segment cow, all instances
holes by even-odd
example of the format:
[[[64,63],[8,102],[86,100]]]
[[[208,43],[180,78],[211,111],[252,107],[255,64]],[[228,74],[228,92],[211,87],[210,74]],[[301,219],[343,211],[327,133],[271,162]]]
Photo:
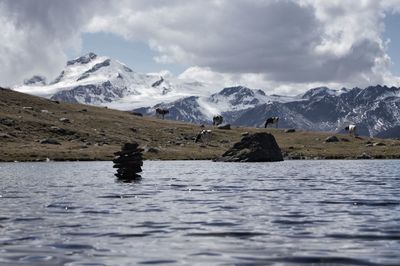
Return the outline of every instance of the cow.
[[[220,115],[216,115],[214,116],[213,117],[213,126],[217,126],[221,124],[222,124],[223,120],[223,117]]]
[[[201,130],[197,135],[195,141],[196,144],[198,142],[201,141],[206,144],[211,140],[212,134],[212,130]]]
[[[162,118],[163,120],[164,118],[164,116],[169,113],[169,110],[167,109],[160,108],[156,108],[156,115],[157,117],[161,116]]]
[[[276,128],[278,128],[279,117],[271,117],[267,119],[265,123],[265,128],[269,127],[268,126],[268,124],[276,124]]]
[[[345,130],[349,132],[349,134],[355,136],[355,138],[358,134],[357,133],[357,129],[356,125],[352,124],[349,124],[351,125],[345,127]]]

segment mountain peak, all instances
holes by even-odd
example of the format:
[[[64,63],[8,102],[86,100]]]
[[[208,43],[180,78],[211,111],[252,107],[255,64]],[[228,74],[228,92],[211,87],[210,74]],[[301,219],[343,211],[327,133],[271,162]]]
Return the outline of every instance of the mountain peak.
[[[220,91],[218,94],[225,96],[229,96],[239,92],[252,95],[254,94],[253,90],[250,89],[246,87],[242,86],[236,86],[234,87],[227,87]]]
[[[86,64],[93,60],[97,58],[97,55],[95,53],[91,52],[87,54],[77,58],[73,60],[71,60],[67,62],[67,66],[77,64]]]
[[[315,87],[317,88],[313,88],[305,92],[301,97],[303,99],[311,99],[317,97],[322,97],[330,95],[337,95],[337,91],[332,89],[330,89],[327,87]]]
[[[388,96],[397,95],[399,94],[400,90],[400,88],[393,87],[389,87],[385,85],[384,86],[378,85],[374,86],[370,86],[360,91],[357,97],[366,101],[370,101],[374,99],[379,99],[379,100]]]

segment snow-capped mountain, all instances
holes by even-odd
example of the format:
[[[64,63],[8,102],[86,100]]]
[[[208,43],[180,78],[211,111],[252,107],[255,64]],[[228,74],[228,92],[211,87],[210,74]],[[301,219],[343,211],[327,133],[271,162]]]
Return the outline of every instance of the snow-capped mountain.
[[[80,103],[96,105],[106,105],[112,108],[121,109],[131,109],[136,107],[152,105],[162,101],[172,101],[185,96],[194,95],[199,95],[210,92],[211,86],[195,81],[186,81],[171,77],[164,77],[158,74],[145,74],[136,72],[124,64],[111,58],[97,55],[93,53],[88,54],[67,62],[66,66],[55,80],[47,84],[44,77],[36,76],[24,82],[24,85],[13,88],[18,91],[63,101],[75,103]]]
[[[269,96],[262,91],[241,87],[226,88],[219,92],[208,97],[186,97],[173,102],[135,110],[147,114],[154,114],[154,109],[161,106],[170,110],[169,119],[200,123],[211,123],[212,114],[223,114],[225,122],[237,125],[243,125],[259,127],[263,127],[267,117],[276,116],[280,117],[279,127],[294,128],[315,131],[326,131],[343,132],[344,127],[349,124],[357,124],[360,135],[387,137],[400,137],[400,88],[381,86],[373,86],[363,89],[358,88],[335,90],[324,87],[312,89],[297,97]]]
[[[240,86],[225,88],[217,93],[213,86],[195,81],[187,81],[167,75],[137,73],[123,63],[111,58],[91,53],[68,62],[57,78],[50,83],[46,83],[46,77],[36,76],[26,80],[23,85],[13,88],[18,91],[68,102],[101,105],[123,110],[133,110],[153,116],[155,108],[160,107],[168,108],[170,112],[166,118],[197,123],[211,123],[212,115],[219,114],[224,116],[225,122],[237,125],[242,125],[262,127],[267,117],[280,116],[280,127],[290,127],[307,130],[322,131],[342,131],[345,126],[351,123],[357,124],[360,134],[372,136],[393,137],[400,137],[400,88],[381,86],[373,86],[363,89],[358,88],[335,90],[324,87],[315,88],[295,97],[272,95],[266,95],[264,91],[252,89]]]

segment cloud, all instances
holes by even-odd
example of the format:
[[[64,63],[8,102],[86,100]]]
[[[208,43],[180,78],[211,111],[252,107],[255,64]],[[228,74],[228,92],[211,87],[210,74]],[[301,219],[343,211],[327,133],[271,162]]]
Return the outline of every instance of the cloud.
[[[400,1],[377,1],[373,0],[357,1],[338,0],[334,1],[311,0],[297,1],[250,1],[246,0],[226,1],[206,1],[194,0],[189,2],[185,1],[158,1],[156,5],[138,6],[138,2],[126,1],[119,16],[107,16],[93,20],[89,29],[93,31],[105,30],[118,33],[128,39],[136,39],[148,40],[152,49],[160,53],[154,60],[167,63],[173,62],[197,66],[221,73],[254,74],[262,74],[265,79],[278,82],[299,83],[322,82],[336,82],[360,84],[384,82],[384,75],[378,71],[387,68],[391,59],[387,56],[385,43],[382,38],[384,11]]]
[[[93,17],[93,15],[99,11],[98,7],[106,3],[101,1],[83,1],[41,0],[36,1],[24,0],[15,1],[11,0],[4,0],[0,2],[0,18],[2,41],[0,44],[0,64],[2,67],[0,74],[1,85],[12,85],[22,80],[35,74],[43,74],[47,76],[55,76],[65,64],[67,59],[66,52],[70,49],[80,49],[81,40],[80,37],[81,32],[80,28]]]
[[[191,67],[181,77],[207,77],[211,80],[270,88],[274,91],[278,88],[285,92],[316,84],[330,84],[338,86],[366,86],[372,84],[390,82],[394,84],[400,81],[388,71],[391,61],[387,53],[386,40],[382,39],[384,15],[388,12],[400,12],[400,0],[367,0],[359,1],[337,0],[328,1],[322,0],[168,0],[72,1],[50,0],[28,1],[0,0],[0,21],[4,25],[0,30],[7,40],[0,45],[0,64],[8,66],[6,71],[0,74],[2,80],[13,80],[42,72],[48,73],[64,65],[66,49],[79,49],[81,32],[108,32],[120,35],[129,40],[146,42],[158,55],[153,59],[160,63],[176,63]]]
[[[340,89],[344,87],[351,88],[355,85],[350,82],[316,82],[318,81],[304,83],[294,82],[283,82],[266,79],[264,74],[259,74],[249,73],[243,74],[223,73],[214,71],[207,67],[200,67],[197,66],[189,68],[178,76],[179,79],[186,80],[195,80],[212,85],[217,93],[222,87],[237,86],[242,86],[244,85],[251,88],[262,89],[268,92],[268,94],[297,95],[311,88],[326,86],[333,89]],[[399,80],[392,76],[385,77],[392,82],[398,82]]]

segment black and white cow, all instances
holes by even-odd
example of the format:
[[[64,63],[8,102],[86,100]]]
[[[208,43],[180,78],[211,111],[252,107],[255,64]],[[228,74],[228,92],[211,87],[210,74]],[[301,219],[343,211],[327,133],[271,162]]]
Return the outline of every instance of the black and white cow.
[[[345,127],[345,130],[349,132],[350,135],[357,136],[357,129],[356,125],[352,124],[349,124],[351,125]]]
[[[265,123],[265,128],[269,127],[268,126],[268,124],[276,124],[276,128],[278,128],[279,117],[271,117],[267,119]]]
[[[201,130],[197,135],[195,141],[196,144],[198,142],[201,141],[206,144],[211,141],[212,134],[212,130]]]

